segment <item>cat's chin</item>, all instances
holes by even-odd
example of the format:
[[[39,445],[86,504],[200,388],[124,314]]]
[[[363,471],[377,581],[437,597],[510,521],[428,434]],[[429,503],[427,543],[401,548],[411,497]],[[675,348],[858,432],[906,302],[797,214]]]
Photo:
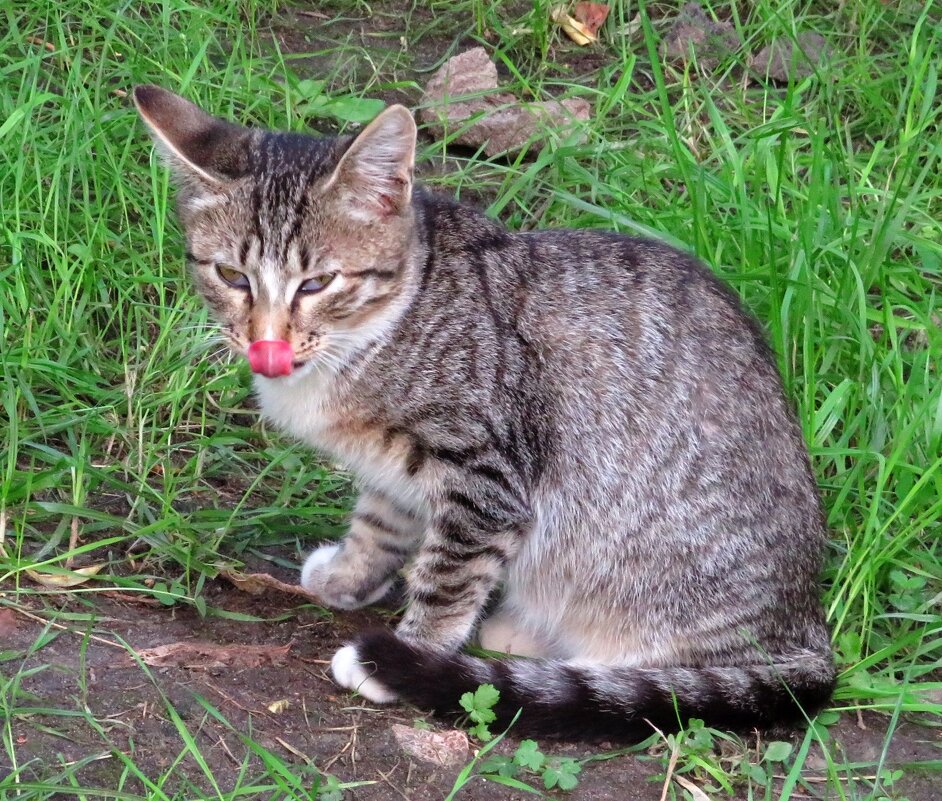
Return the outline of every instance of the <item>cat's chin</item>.
[[[254,381],[258,384],[286,387],[293,386],[304,380],[313,374],[318,372],[318,363],[316,357],[303,362],[295,362],[291,373],[282,376],[268,377],[258,373],[253,374]]]

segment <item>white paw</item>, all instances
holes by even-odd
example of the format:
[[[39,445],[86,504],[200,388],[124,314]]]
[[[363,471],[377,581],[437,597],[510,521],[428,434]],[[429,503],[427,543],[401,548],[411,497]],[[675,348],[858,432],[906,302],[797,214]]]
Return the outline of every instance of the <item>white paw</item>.
[[[373,604],[387,595],[394,583],[395,577],[387,580],[366,597],[360,597],[360,592],[349,592],[352,576],[334,563],[338,553],[341,549],[341,544],[332,543],[318,547],[306,559],[302,568],[300,582],[303,587],[320,598],[323,603],[332,608],[350,610]]]
[[[397,700],[397,695],[372,676],[368,665],[361,664],[355,646],[349,645],[343,647],[336,652],[331,661],[331,671],[335,681],[344,688],[355,691],[371,702],[379,704],[391,703]]]
[[[340,544],[332,543],[317,547],[306,559],[302,568],[300,582],[303,587],[313,593],[318,593],[328,572],[327,567],[340,549]]]

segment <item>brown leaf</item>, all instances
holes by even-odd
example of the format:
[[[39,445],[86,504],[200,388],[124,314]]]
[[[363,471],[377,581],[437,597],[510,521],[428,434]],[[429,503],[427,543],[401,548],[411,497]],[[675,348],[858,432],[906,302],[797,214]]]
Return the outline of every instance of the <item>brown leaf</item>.
[[[268,574],[260,573],[254,573],[246,574],[228,570],[224,570],[219,573],[238,589],[253,595],[263,595],[271,589],[289,595],[301,597],[320,604],[318,597],[299,585],[285,583]]]
[[[138,651],[138,655],[145,664],[157,667],[172,666],[203,670],[211,668],[233,667],[240,668],[254,668],[282,661],[290,649],[290,644],[282,646],[240,644],[234,645],[224,645],[203,641],[181,641]]]
[[[402,751],[417,760],[445,767],[462,764],[467,761],[470,749],[467,735],[458,729],[441,732],[414,728],[400,724],[393,724],[391,728],[394,736]]]
[[[604,23],[610,11],[610,6],[604,3],[586,2],[577,2],[574,8],[572,16],[578,21],[582,23],[592,36],[596,36],[599,30]]]
[[[568,14],[564,5],[560,5],[551,9],[550,15],[551,19],[559,25],[567,36],[578,45],[584,46],[592,43],[597,39],[596,35],[588,29],[586,25]]]
[[[106,564],[100,564],[77,568],[68,573],[42,573],[29,569],[25,570],[26,574],[34,581],[46,587],[58,589],[66,589],[83,584],[96,575]]]
[[[14,612],[10,609],[3,607],[0,611],[0,638],[10,637],[17,632],[17,620]]]

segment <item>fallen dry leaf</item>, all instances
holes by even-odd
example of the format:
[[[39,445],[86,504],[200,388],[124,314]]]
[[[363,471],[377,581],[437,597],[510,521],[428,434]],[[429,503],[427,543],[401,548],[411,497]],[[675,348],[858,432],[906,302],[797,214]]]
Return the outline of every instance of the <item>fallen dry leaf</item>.
[[[691,794],[693,801],[711,801],[708,795],[691,781],[680,775],[676,775],[672,778]]]
[[[561,5],[553,8],[550,13],[551,19],[558,24],[566,35],[577,44],[583,46],[593,43],[597,40],[596,34],[590,30],[586,24],[576,19],[568,13],[565,6]]]
[[[267,704],[267,709],[274,714],[279,714],[290,707],[290,701],[287,699],[281,699]]]
[[[231,645],[224,645],[203,641],[181,641],[138,651],[138,655],[145,664],[157,667],[175,666],[190,669],[204,669],[225,667],[248,668],[256,668],[268,664],[275,664],[283,660],[290,650],[291,645],[277,646],[241,644]]]
[[[610,11],[610,6],[604,3],[588,2],[577,2],[572,13],[573,18],[582,23],[587,31],[590,32],[593,37],[597,37],[598,31],[604,23],[607,18]]]
[[[34,581],[46,587],[58,589],[65,589],[81,585],[100,572],[106,564],[102,564],[87,566],[73,569],[70,573],[42,573],[29,569],[25,570],[26,574]]]
[[[417,760],[444,767],[463,764],[468,760],[470,747],[467,735],[458,729],[441,732],[413,728],[402,724],[393,724],[391,728],[394,736],[402,751]]]
[[[0,611],[0,638],[10,637],[17,631],[17,620],[14,612],[10,609],[3,607]]]
[[[318,597],[299,585],[285,583],[268,574],[260,573],[254,573],[246,574],[228,570],[223,570],[219,574],[228,580],[238,589],[253,595],[261,595],[270,590],[274,590],[287,594],[304,598],[320,604]]]

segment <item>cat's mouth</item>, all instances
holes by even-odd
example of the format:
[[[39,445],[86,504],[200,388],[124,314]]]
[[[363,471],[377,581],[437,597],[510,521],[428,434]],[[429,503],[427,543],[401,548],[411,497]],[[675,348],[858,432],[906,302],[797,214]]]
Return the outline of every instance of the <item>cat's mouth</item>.
[[[250,344],[247,354],[252,372],[272,378],[290,375],[297,365],[293,348],[291,344],[284,340],[258,340]]]
[[[300,354],[296,353],[291,343],[285,340],[258,340],[251,343],[245,352],[253,373],[270,378],[295,377],[306,374],[312,368],[322,364],[332,364],[336,361],[324,348],[311,352],[308,347]]]

